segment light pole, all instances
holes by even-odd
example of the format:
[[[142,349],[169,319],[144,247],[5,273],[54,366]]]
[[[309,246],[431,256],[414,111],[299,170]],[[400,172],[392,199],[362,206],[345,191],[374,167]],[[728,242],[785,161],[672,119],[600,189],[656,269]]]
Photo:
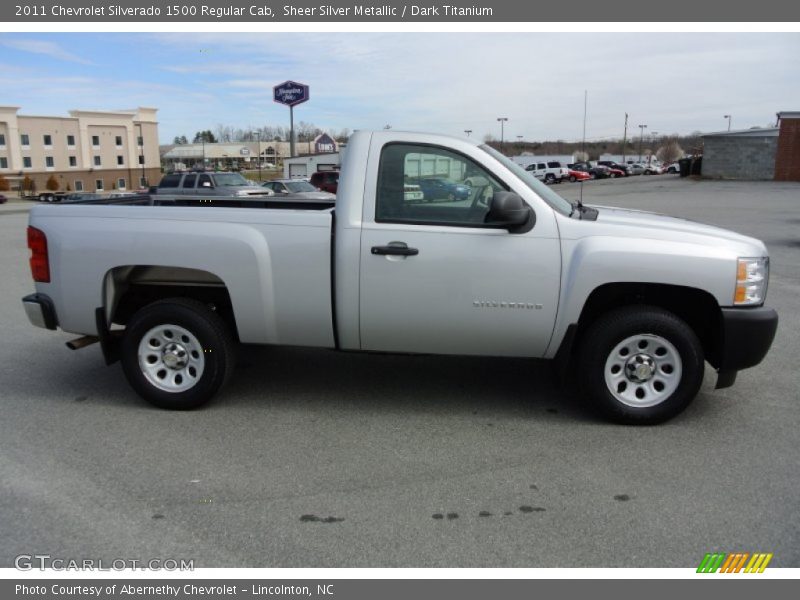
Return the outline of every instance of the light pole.
[[[140,159],[142,174],[142,181],[140,182],[142,186],[147,185],[147,182],[145,174],[144,146],[144,142],[142,126],[140,122],[138,125],[139,131],[140,151]]]
[[[506,117],[500,117],[496,120],[501,123],[501,153],[505,154],[504,153],[504,125],[509,119]]]
[[[263,181],[262,180],[262,175],[261,171],[262,167],[261,165],[262,161],[261,153],[260,138],[261,133],[259,129],[256,134],[257,135],[258,151],[258,159],[257,157],[258,162],[259,182]]]
[[[637,126],[640,128],[640,132],[639,155],[639,161],[641,164],[642,157],[642,153],[643,133],[645,128],[646,130],[647,126],[646,124],[641,124]]]
[[[202,148],[202,168],[204,172],[206,168],[205,144],[205,136],[204,132],[202,136],[201,134]]]
[[[728,120],[728,125],[727,130],[730,131],[731,129],[731,125],[732,115],[728,114],[723,116],[725,117],[724,118]]]
[[[470,129],[465,129],[464,132],[467,136],[468,137],[470,137],[470,135],[472,132],[472,130]]]

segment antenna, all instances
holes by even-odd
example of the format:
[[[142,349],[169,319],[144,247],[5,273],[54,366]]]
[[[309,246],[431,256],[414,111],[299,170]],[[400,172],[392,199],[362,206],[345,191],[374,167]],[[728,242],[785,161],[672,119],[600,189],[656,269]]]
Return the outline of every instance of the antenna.
[[[583,133],[581,146],[581,150],[585,155],[586,126],[587,118],[588,93],[588,90],[585,90],[584,101],[583,129]],[[578,203],[582,208],[583,202],[582,204],[583,186],[584,182],[582,179],[580,183],[579,199]]]

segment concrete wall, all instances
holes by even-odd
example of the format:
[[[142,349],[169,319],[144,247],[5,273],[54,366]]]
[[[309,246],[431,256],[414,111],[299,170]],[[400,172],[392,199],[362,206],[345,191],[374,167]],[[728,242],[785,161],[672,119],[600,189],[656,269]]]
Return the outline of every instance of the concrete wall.
[[[745,136],[721,135],[719,136],[704,136],[704,146],[702,172],[703,177],[731,179],[760,180],[770,180],[774,178],[775,170],[775,161],[778,142],[778,136],[767,136],[749,135]]]

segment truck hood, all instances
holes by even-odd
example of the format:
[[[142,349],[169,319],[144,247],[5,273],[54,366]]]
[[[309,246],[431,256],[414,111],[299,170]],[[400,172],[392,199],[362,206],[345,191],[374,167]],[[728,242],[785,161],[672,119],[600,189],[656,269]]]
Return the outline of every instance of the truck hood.
[[[718,227],[660,214],[630,209],[592,205],[591,207],[598,210],[597,224],[604,228],[614,228],[615,234],[631,237],[662,239],[719,246],[728,246],[740,253],[741,256],[756,256],[767,255],[767,249],[760,240]]]

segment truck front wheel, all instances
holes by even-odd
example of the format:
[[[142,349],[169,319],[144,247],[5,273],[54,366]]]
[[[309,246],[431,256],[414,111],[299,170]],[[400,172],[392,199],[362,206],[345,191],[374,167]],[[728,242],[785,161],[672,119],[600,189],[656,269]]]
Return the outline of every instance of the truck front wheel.
[[[134,315],[126,328],[121,347],[121,359],[123,370],[130,384],[141,397],[158,407],[175,410],[187,410],[196,408],[206,403],[226,381],[234,366],[234,344],[229,329],[221,318],[207,306],[200,302],[184,298],[172,298],[155,302],[142,308]]]
[[[593,404],[614,421],[631,424],[655,424],[668,420],[683,411],[697,394],[702,383],[704,371],[704,358],[702,346],[694,331],[682,320],[675,315],[658,307],[637,306],[620,308],[601,316],[589,328],[583,338],[579,359],[582,374],[581,381],[584,393]]]

